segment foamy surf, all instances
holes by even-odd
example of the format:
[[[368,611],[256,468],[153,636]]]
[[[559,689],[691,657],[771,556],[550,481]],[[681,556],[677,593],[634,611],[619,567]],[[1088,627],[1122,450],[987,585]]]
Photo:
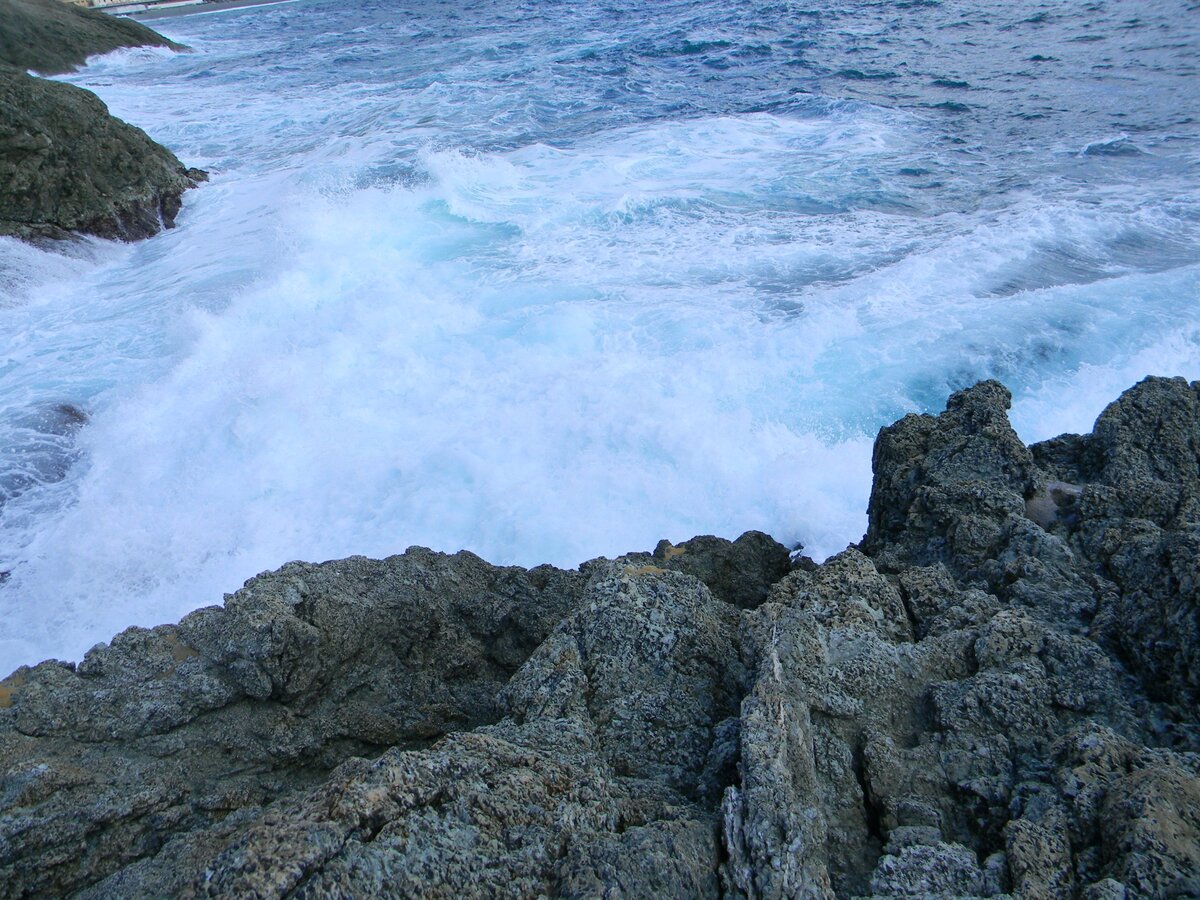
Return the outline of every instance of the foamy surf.
[[[1133,134],[1084,103],[1078,119],[1040,119],[1060,81],[1039,82],[1040,99],[1014,100],[1006,87],[1028,61],[973,56],[968,79],[957,42],[941,49],[935,74],[880,62],[889,78],[831,76],[819,56],[838,53],[844,31],[791,24],[750,9],[763,26],[748,44],[715,4],[657,3],[653,16],[609,21],[601,10],[514,17],[487,7],[453,20],[436,8],[400,17],[390,4],[307,2],[163,24],[195,54],[112,53],[73,78],[215,177],[189,196],[177,230],[131,248],[92,242],[51,251],[0,240],[0,327],[9,339],[0,361],[0,486],[9,485],[0,524],[0,670],[53,655],[72,659],[127,625],[170,621],[286,560],[397,553],[410,544],[470,549],[495,562],[566,565],[702,534],[762,529],[821,558],[862,536],[875,431],[905,412],[939,409],[948,391],[994,376],[1015,390],[1014,421],[1027,441],[1088,427],[1104,403],[1147,372],[1200,376],[1197,160],[1195,137],[1164,102],[1125,154],[1106,135]],[[966,112],[941,107],[942,94],[970,81]],[[72,427],[65,406],[88,419]]]

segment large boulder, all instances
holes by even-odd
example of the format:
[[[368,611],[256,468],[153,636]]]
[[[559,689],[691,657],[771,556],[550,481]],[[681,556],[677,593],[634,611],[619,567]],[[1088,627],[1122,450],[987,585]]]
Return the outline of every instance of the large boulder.
[[[206,177],[201,171],[187,170],[170,151],[151,140],[144,132],[110,115],[104,103],[93,94],[72,85],[44,80],[10,69],[0,68],[0,233],[25,237],[62,237],[73,231],[114,239],[131,240],[147,237],[173,225],[182,204],[182,193]]]
[[[89,91],[27,75],[27,68],[46,74],[70,71],[90,57],[122,47],[152,45],[183,49],[142,25],[56,0],[0,0],[0,234],[28,239],[65,237],[75,232],[128,241],[147,237],[174,226],[184,192],[208,176],[196,169],[186,169],[174,155],[140,130],[110,115],[106,105]]]

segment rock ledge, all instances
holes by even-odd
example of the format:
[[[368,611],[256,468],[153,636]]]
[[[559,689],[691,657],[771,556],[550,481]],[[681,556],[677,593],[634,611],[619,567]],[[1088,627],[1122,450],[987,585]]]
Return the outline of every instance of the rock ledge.
[[[733,543],[708,536],[570,570],[495,567],[466,552],[450,556],[414,547],[399,557],[287,565],[175,625],[125,631],[75,666],[49,661],[0,681],[0,895],[157,896],[1055,897],[1108,898],[1200,895],[1200,734],[1196,729],[1200,643],[1200,383],[1148,378],[1103,412],[1094,431],[1024,447],[1007,421],[1008,391],[991,381],[955,394],[941,416],[909,416],[879,433],[867,536],[819,566],[752,532]]]

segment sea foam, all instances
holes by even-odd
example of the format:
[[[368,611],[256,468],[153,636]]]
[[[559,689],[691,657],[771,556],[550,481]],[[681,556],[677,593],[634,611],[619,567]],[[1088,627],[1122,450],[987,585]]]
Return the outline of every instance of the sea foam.
[[[1150,372],[1200,377],[1200,216],[1193,145],[1170,117],[1138,134],[1139,154],[1079,154],[1112,124],[1009,116],[1011,94],[972,87],[965,113],[936,106],[947,77],[881,64],[889,79],[834,81],[768,10],[747,47],[717,4],[659,3],[652,16],[608,21],[600,8],[519,18],[489,7],[463,19],[436,7],[400,16],[389,3],[307,2],[161,24],[196,53],[114,53],[73,77],[213,178],[188,196],[176,230],[130,248],[90,241],[53,251],[0,240],[0,373],[0,572],[0,671],[52,655],[72,659],[125,626],[169,622],[287,560],[398,553],[411,544],[475,552],[497,563],[568,565],[695,535],[760,529],[821,559],[863,535],[875,432],[905,412],[938,412],[949,392],[990,376],[1014,390],[1014,423],[1026,441],[1083,429],[1121,389]],[[841,31],[810,31],[815,52],[835,52]],[[84,428],[65,427],[64,405],[88,417]],[[945,46],[938,65],[953,66],[958,43]],[[974,57],[971,64],[1003,69],[1007,61]]]

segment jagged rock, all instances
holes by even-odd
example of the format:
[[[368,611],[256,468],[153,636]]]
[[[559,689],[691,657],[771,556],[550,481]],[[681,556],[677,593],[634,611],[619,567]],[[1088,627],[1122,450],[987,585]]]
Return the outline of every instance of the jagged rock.
[[[675,546],[664,540],[659,543],[652,556],[654,564],[670,570],[688,573],[702,580],[717,597],[735,605],[747,608],[757,607],[766,599],[772,586],[792,569],[789,550],[762,532],[750,531],[731,542],[711,536],[699,536]]]
[[[672,573],[646,573],[618,562],[597,567],[576,607],[517,673],[503,693],[509,715],[497,725],[449,736],[427,750],[390,750],[372,764],[358,758],[341,765],[315,791],[266,811],[215,855],[182,892],[184,896],[261,897],[348,895],[453,897],[638,895],[651,887],[664,896],[682,898],[715,894],[719,857],[714,802],[724,784],[704,790],[717,722],[731,713],[739,670],[728,620],[737,614],[695,580]],[[175,871],[150,863],[136,877],[120,873],[98,889],[155,894],[180,887]]]
[[[1054,621],[1083,623],[1094,615],[1097,602],[1095,590],[1059,535],[1049,533],[1034,520],[1045,512],[1039,496],[1047,490],[1047,477],[1037,469],[1031,452],[1021,443],[1006,416],[1012,397],[1002,385],[990,380],[954,394],[940,417],[910,415],[879,433],[873,457],[874,483],[868,512],[869,526],[862,547],[887,570],[898,573],[909,567],[945,566],[953,577],[1007,601],[1020,604]]]
[[[75,669],[55,662],[18,670],[0,692],[0,894],[66,893],[155,854],[176,834],[195,833],[208,841],[230,812],[264,806],[279,796],[320,781],[328,770],[353,754],[376,755],[388,746],[421,747],[445,733],[497,721],[502,713],[498,695],[513,673],[580,599],[585,579],[579,573],[495,568],[465,552],[452,557],[417,549],[383,561],[355,558],[317,566],[296,563],[250,581],[224,605],[193,612],[177,626],[129,630],[91,651]]]
[[[1189,385],[1184,379],[1147,378],[1103,411],[1084,449],[1092,464],[1084,480],[1112,486],[1120,517],[1147,519],[1164,528],[1194,526],[1200,519],[1200,384]],[[1096,510],[1087,510],[1087,515],[1096,516]]]
[[[1071,845],[1085,850],[1076,853],[1076,867],[1092,886],[1087,890],[1096,896],[1111,895],[1118,886],[1130,897],[1190,896],[1200,892],[1200,755],[1143,747],[1106,728],[1090,724],[1068,733],[1057,746],[1054,781],[1068,811]]]
[[[1006,413],[1012,397],[1004,386],[991,380],[952,395],[945,413],[937,417],[910,415],[879,432],[871,464],[875,477],[868,510],[869,527],[862,546],[868,553],[919,565],[944,564],[961,577],[992,576],[999,550],[1009,530],[1025,515],[1024,501],[1038,481],[1033,459],[1008,422]]]
[[[1176,715],[1195,722],[1200,704],[1200,384],[1188,384],[1184,379],[1146,378],[1105,409],[1090,436],[1068,436],[1030,448],[1046,469],[1082,484],[1076,521],[1066,531],[1077,553],[1100,570],[1111,584],[1097,613],[1096,630],[1142,673],[1152,697],[1184,706]]]
[[[879,435],[868,533],[860,547],[788,571],[786,550],[759,533],[731,542],[709,537],[564,570],[495,568],[468,554],[449,557],[416,548],[391,559],[288,565],[175,626],[128,630],[75,666],[48,662],[0,681],[0,897],[80,891],[82,896],[807,897],[1152,897],[1200,895],[1200,749],[1195,698],[1197,537],[1190,498],[1200,492],[1195,385],[1152,378],[1107,409],[1094,432],[1023,448],[1007,422],[1008,392],[992,382],[955,394],[942,416],[907,417]]]
[[[600,753],[617,776],[662,784],[686,797],[718,801],[725,785],[705,783],[706,766],[718,724],[735,714],[745,682],[734,640],[737,624],[736,610],[717,600],[697,579],[669,572],[656,572],[619,562],[593,571],[582,608],[543,643],[503,691],[512,718],[522,722],[530,718],[583,720],[594,723]]]

